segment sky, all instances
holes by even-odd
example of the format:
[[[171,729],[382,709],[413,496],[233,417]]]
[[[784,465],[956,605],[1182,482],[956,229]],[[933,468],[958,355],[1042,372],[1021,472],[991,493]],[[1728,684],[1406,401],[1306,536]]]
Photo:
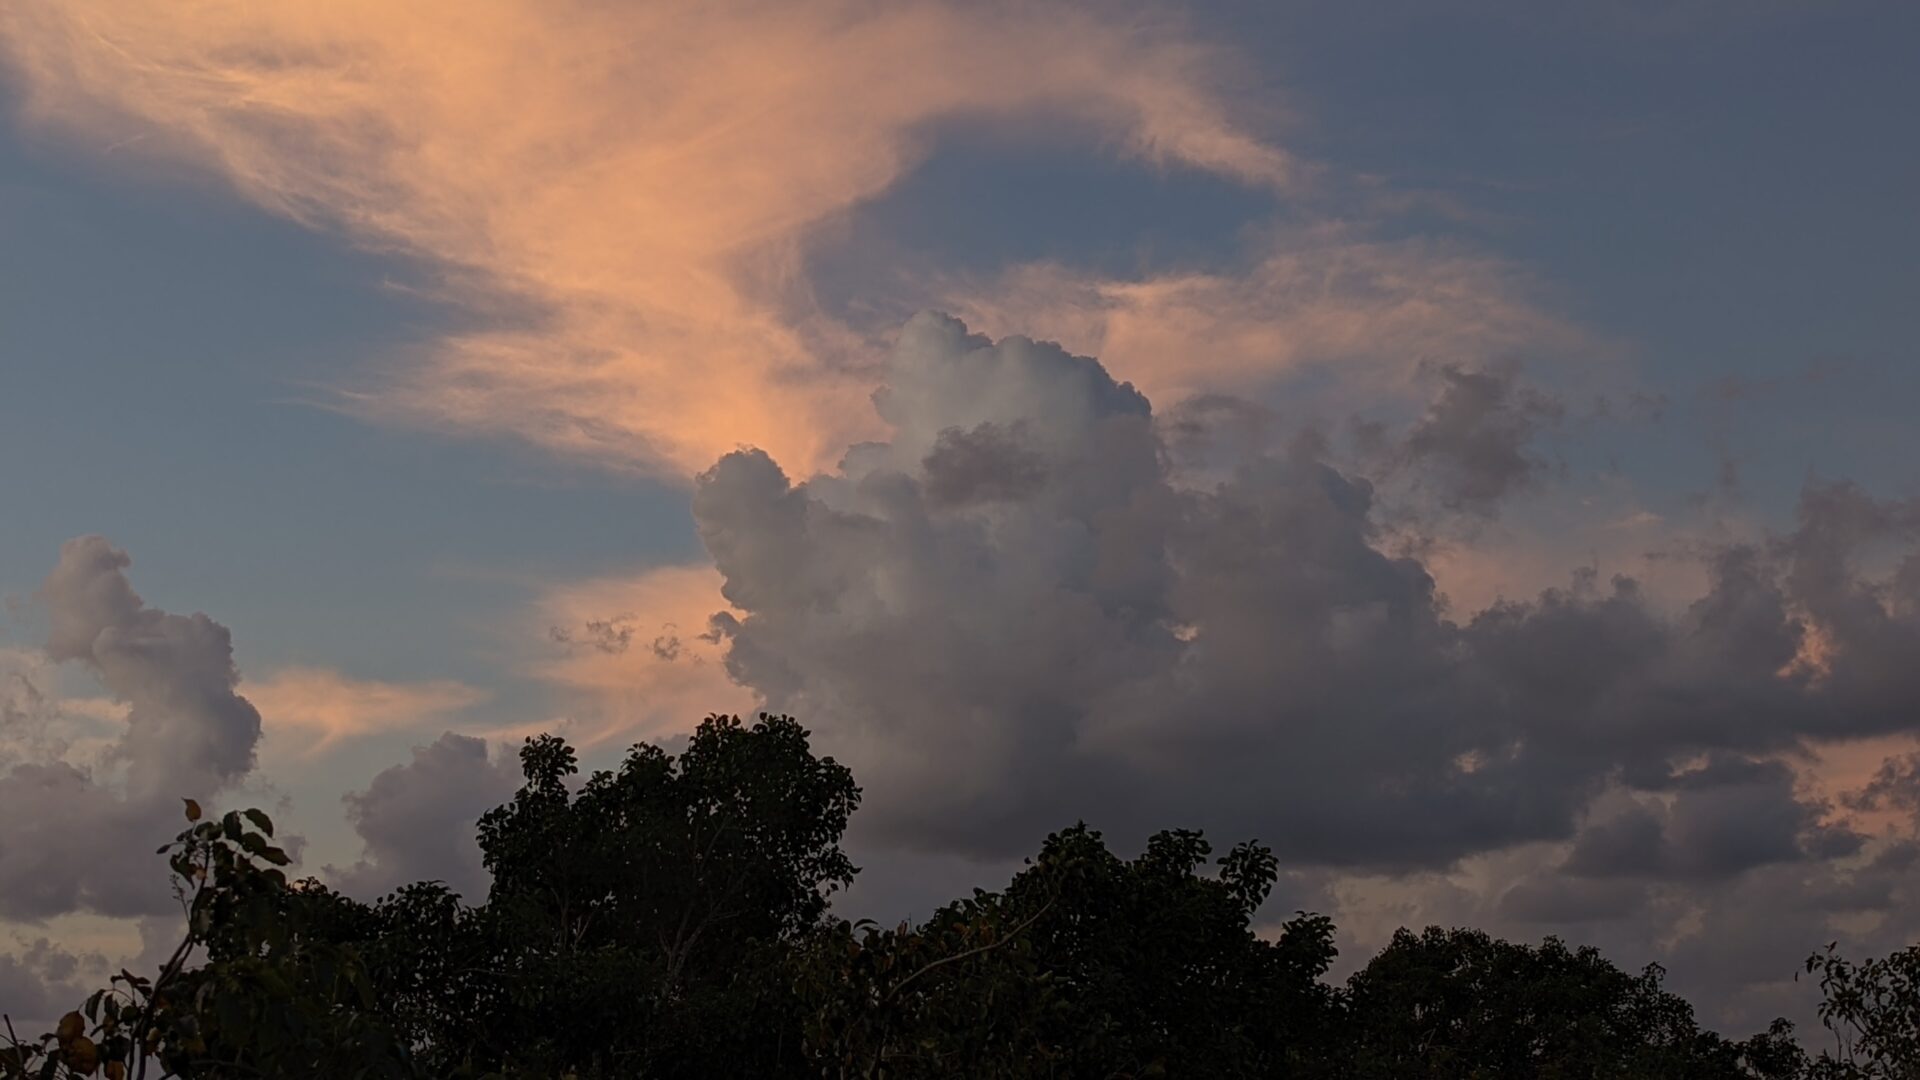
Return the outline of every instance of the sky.
[[[1920,940],[1920,443],[1918,141],[1920,8],[1888,1],[1142,3],[242,4],[218,0],[28,0],[0,12],[0,806],[0,1008],[35,1017],[171,932],[163,881],[137,869],[172,831],[179,796],[269,808],[297,838],[302,868],[362,897],[423,877],[485,893],[470,822],[514,789],[518,740],[554,730],[605,766],[638,739],[675,744],[708,712],[792,712],[867,791],[847,843],[867,870],[836,910],[898,919],[1005,876],[1051,830],[1085,819],[1125,851],[1170,826],[1273,845],[1285,876],[1265,915],[1333,914],[1349,968],[1401,925],[1456,924],[1598,944],[1625,967],[1659,959],[1709,1023],[1739,1032],[1811,1010],[1798,961],[1833,939],[1870,953]]]

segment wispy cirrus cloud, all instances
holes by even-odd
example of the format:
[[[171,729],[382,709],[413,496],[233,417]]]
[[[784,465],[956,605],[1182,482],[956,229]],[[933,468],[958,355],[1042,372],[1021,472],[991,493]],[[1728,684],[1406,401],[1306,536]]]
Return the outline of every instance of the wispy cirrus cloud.
[[[1256,393],[1277,376],[1332,369],[1363,396],[1344,400],[1350,408],[1389,389],[1404,394],[1421,364],[1480,364],[1523,351],[1572,351],[1596,347],[1589,334],[1538,303],[1534,283],[1522,269],[1479,253],[1435,241],[1381,241],[1348,224],[1263,235],[1244,266],[1222,270],[1190,270],[1121,277],[1099,275],[1058,263],[1019,265],[989,280],[946,283],[947,309],[990,334],[1024,334],[1059,341],[1071,350],[1092,356],[1163,404],[1202,392]]]
[[[264,678],[246,682],[246,694],[260,711],[269,745],[283,732],[305,742],[299,752],[307,756],[322,753],[347,738],[418,727],[441,721],[446,716],[485,701],[490,695],[487,691],[452,680],[397,682],[355,678],[334,670],[306,666],[283,668]]]
[[[893,185],[921,156],[930,123],[958,115],[1040,118],[1101,134],[1124,154],[1285,189],[1296,173],[1291,157],[1242,123],[1221,78],[1228,58],[1141,9],[922,2],[884,6],[850,2],[611,5],[581,3],[264,5],[103,0],[14,6],[0,17],[0,48],[22,78],[27,114],[54,130],[211,170],[261,205],[371,245],[426,259],[450,297],[489,317],[469,331],[437,342],[347,398],[360,411],[439,427],[509,433],[606,464],[690,474],[749,437],[795,462],[817,462],[865,430],[864,381],[844,372],[869,360],[855,331],[813,305],[799,262],[804,232]]]

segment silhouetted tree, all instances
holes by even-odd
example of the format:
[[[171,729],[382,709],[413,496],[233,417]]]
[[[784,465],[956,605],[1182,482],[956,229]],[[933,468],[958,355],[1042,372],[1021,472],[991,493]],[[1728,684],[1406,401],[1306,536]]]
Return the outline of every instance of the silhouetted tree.
[[[1127,862],[1110,853],[1097,833],[1081,825],[1049,837],[1037,859],[1000,894],[981,892],[941,909],[923,926],[888,929],[842,923],[813,937],[798,979],[808,1009],[809,1050],[827,1075],[869,1077],[1026,1076],[1296,1075],[1324,1057],[1334,1011],[1334,991],[1320,980],[1334,956],[1331,922],[1313,915],[1295,919],[1272,941],[1255,935],[1250,921],[1276,878],[1272,853],[1256,845],[1240,845],[1219,860],[1217,876],[1201,875],[1211,848],[1198,833],[1158,833],[1140,857]]]
[[[1646,1080],[1795,1075],[1801,1066],[1783,1028],[1744,1046],[1699,1029],[1689,1003],[1662,988],[1663,970],[1652,964],[1636,977],[1618,969],[1591,947],[1571,949],[1552,937],[1537,948],[1499,940],[1477,930],[1429,928],[1422,934],[1399,930],[1387,947],[1349,980],[1346,1003],[1354,1076],[1363,1079],[1413,1076],[1438,1078],[1642,1078]]]
[[[183,939],[155,977],[123,972],[31,1047],[16,1041],[0,1055],[0,1077],[105,1076],[111,1080],[165,1076],[201,1078],[319,1076],[396,1077],[414,1075],[410,1055],[382,1018],[370,976],[353,949],[338,944],[323,923],[336,913],[332,895],[304,883],[289,884],[282,869],[289,857],[271,842],[272,822],[259,810],[229,813],[215,821],[202,821],[198,803],[185,804],[190,827],[164,848],[188,924]]]
[[[1821,1080],[1917,1080],[1920,1076],[1920,945],[1881,958],[1855,963],[1839,955],[1831,944],[1825,951],[1813,954],[1806,962],[1807,973],[1817,973],[1823,1000],[1818,1013],[1836,1042],[1832,1052],[1823,1053],[1816,1076]]]
[[[402,890],[378,904],[380,936],[366,947],[394,1004],[395,1020],[434,1068],[582,1076],[776,1075],[801,1070],[800,1040],[788,989],[778,974],[784,944],[819,922],[830,891],[851,882],[855,870],[837,844],[859,795],[847,769],[810,753],[806,731],[789,717],[764,717],[750,727],[731,717],[709,717],[677,759],[654,746],[635,746],[617,770],[595,773],[573,794],[567,784],[578,768],[572,748],[551,735],[529,740],[520,757],[526,782],[511,802],[482,817],[478,839],[494,884],[484,906],[464,910],[437,885]]]
[[[1161,832],[1132,860],[1117,856],[1084,824],[1054,834],[1001,892],[975,891],[919,924],[889,928],[828,918],[827,899],[856,873],[838,843],[860,796],[848,770],[811,752],[806,731],[788,717],[708,717],[678,756],[636,745],[617,768],[579,780],[575,752],[558,737],[530,738],[520,754],[525,786],[479,822],[479,845],[494,882],[485,902],[471,907],[437,881],[409,885],[366,905],[309,880],[288,882],[269,818],[255,809],[208,820],[188,801],[189,828],[164,849],[187,922],[181,945],[154,976],[123,972],[45,1035],[0,1047],[3,1080],[84,1076],[459,1078],[606,1077],[1205,1077],[1610,1080],[1920,1080],[1920,947],[1856,965],[1830,949],[1811,958],[1836,1046],[1810,1060],[1784,1021],[1740,1043],[1700,1029],[1689,1004],[1664,988],[1658,965],[1629,975],[1590,948],[1508,943],[1471,929],[1404,931],[1342,986],[1325,978],[1335,955],[1332,921],[1303,911],[1268,935],[1255,928],[1279,872],[1269,849],[1242,843],[1217,859],[1199,832]]]

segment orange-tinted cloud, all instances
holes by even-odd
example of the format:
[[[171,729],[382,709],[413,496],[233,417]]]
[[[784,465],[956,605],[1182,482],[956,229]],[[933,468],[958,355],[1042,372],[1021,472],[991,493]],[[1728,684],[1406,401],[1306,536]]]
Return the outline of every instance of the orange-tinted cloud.
[[[757,704],[754,694],[730,680],[724,665],[725,648],[707,633],[710,616],[731,607],[720,594],[721,576],[711,566],[666,566],[628,577],[610,577],[573,583],[548,592],[538,606],[539,630],[550,642],[551,652],[534,665],[533,674],[570,692],[576,710],[566,734],[577,743],[590,746],[614,738],[648,738],[688,730],[708,713],[750,713]]]
[[[1116,376],[1133,382],[1159,405],[1202,391],[1252,392],[1277,375],[1313,365],[1341,365],[1360,392],[1376,396],[1384,386],[1408,388],[1407,376],[1423,363],[1461,363],[1477,367],[1490,358],[1526,349],[1582,347],[1583,333],[1531,302],[1523,275],[1499,261],[1428,243],[1374,241],[1339,226],[1266,237],[1250,267],[1240,272],[1188,272],[1126,279],[1092,276],[1058,264],[1025,265],[985,284],[957,288],[951,307],[970,325],[992,336],[1016,333],[1059,341],[1072,351],[1098,357]]]
[[[374,2],[248,3],[230,0],[82,0],[9,6],[0,15],[0,52],[21,75],[28,117],[130,155],[166,157],[211,169],[257,203],[312,224],[342,228],[358,242],[428,259],[453,298],[499,318],[444,341],[352,400],[364,412],[459,429],[508,432],[604,463],[690,473],[747,439],[797,467],[816,463],[873,427],[852,332],[813,308],[796,266],[804,231],[885,190],[916,162],[932,122],[959,115],[1035,115],[1095,130],[1128,154],[1282,188],[1294,171],[1288,157],[1231,118],[1219,80],[1223,57],[1163,24],[1104,6],[837,0],[679,4]]]
[[[1870,834],[1914,835],[1920,828],[1920,820],[1906,807],[1878,805],[1846,806],[1847,797],[1864,793],[1882,769],[1906,756],[1920,752],[1920,737],[1907,732],[1808,747],[1811,760],[1800,764],[1802,778],[1813,794],[1830,802],[1830,815]]]
[[[417,727],[484,701],[489,696],[485,691],[450,680],[404,683],[356,679],[325,668],[295,667],[282,669],[262,680],[247,680],[243,691],[261,713],[270,744],[281,733],[295,734],[305,740],[302,753],[317,754],[346,738]]]

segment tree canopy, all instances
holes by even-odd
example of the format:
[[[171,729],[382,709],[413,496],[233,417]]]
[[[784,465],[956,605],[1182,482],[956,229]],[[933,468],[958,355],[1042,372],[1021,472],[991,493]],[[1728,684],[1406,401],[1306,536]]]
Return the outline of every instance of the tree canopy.
[[[1857,964],[1828,949],[1809,958],[1833,1045],[1809,1057],[1785,1022],[1738,1042],[1699,1027],[1690,1004],[1664,988],[1659,966],[1629,974],[1591,948],[1510,943],[1471,929],[1404,930],[1343,984],[1327,978],[1336,955],[1332,921],[1301,911],[1269,935],[1254,928],[1279,872],[1269,849],[1243,842],[1219,856],[1199,832],[1163,831],[1127,860],[1084,823],[1056,832],[1003,889],[953,900],[920,924],[885,927],[833,917],[828,901],[857,874],[839,843],[860,796],[847,768],[812,753],[806,731],[790,717],[709,717],[676,757],[653,745],[636,745],[616,769],[580,778],[575,750],[553,735],[528,739],[520,753],[524,786],[477,824],[492,889],[472,906],[435,881],[407,885],[369,905],[310,879],[288,880],[268,816],[252,809],[210,819],[188,800],[188,827],[163,850],[187,919],[183,940],[156,974],[121,973],[47,1033],[27,1040],[7,1029],[0,1078],[341,1076],[346,1077],[922,1077],[1681,1078],[1920,1078],[1920,948]]]

